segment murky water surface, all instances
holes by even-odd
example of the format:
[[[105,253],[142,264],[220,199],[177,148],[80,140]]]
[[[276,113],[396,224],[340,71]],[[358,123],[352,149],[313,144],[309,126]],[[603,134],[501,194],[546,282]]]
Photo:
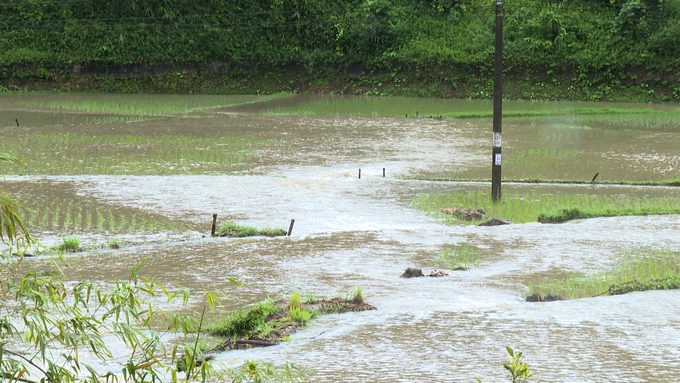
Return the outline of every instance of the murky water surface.
[[[197,138],[228,136],[256,138],[268,143],[249,154],[247,170],[226,174],[208,166],[174,175],[152,175],[142,171],[126,175],[89,174],[10,176],[0,182],[0,187],[34,210],[27,219],[35,235],[47,246],[59,242],[59,234],[74,234],[87,244],[105,242],[114,236],[129,244],[117,250],[103,248],[68,256],[67,280],[90,278],[105,284],[128,276],[130,266],[148,257],[143,272],[170,287],[189,286],[195,294],[214,288],[231,294],[223,313],[271,296],[287,295],[294,291],[329,297],[361,287],[366,300],[377,307],[377,311],[321,317],[278,347],[223,353],[217,360],[231,366],[245,359],[291,362],[310,371],[312,381],[447,381],[505,381],[505,345],[524,352],[526,360],[542,381],[673,381],[680,373],[680,292],[659,291],[540,304],[522,302],[528,279],[603,271],[615,264],[625,251],[650,247],[680,249],[679,216],[602,218],[551,225],[535,223],[497,227],[447,226],[411,208],[411,201],[421,193],[487,190],[488,184],[415,181],[400,177],[490,177],[479,167],[488,161],[492,127],[489,119],[409,119],[387,115],[270,115],[274,109],[299,107],[311,99],[288,97],[245,105],[200,111],[211,118],[160,118],[137,122],[105,120],[116,113],[101,114],[101,122],[87,120],[82,114],[51,108],[82,100],[84,96],[50,96],[60,98],[55,105],[41,101],[39,114],[16,106],[16,102],[0,98],[2,125],[0,137],[8,142],[22,135],[77,133],[96,135],[180,135]],[[504,161],[508,161],[508,172],[539,172],[546,178],[590,179],[596,171],[605,179],[652,180],[678,178],[680,131],[613,128],[605,124],[585,128],[563,116],[506,119],[504,130]],[[414,266],[429,271],[444,247],[463,244],[477,247],[483,256],[479,266],[450,278],[400,279],[403,269]],[[504,184],[504,192],[621,195],[641,197],[680,196],[680,189],[612,186],[573,186]],[[222,222],[230,219],[247,225],[287,227],[289,220],[296,219],[292,237],[236,239],[202,238],[209,233],[212,213]],[[430,110],[483,110],[488,103],[436,100]],[[31,122],[27,128],[10,127],[14,117]],[[235,288],[225,277],[236,277],[247,285]],[[47,264],[44,257],[30,260],[37,265]]]

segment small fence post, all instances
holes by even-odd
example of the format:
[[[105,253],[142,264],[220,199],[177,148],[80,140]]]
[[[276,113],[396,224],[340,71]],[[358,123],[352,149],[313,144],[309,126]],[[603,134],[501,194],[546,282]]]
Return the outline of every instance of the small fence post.
[[[291,219],[291,220],[287,234],[287,236],[291,236],[292,231],[295,221],[295,219]]]
[[[216,223],[217,215],[215,212],[213,215],[212,226],[211,233],[211,237],[214,237],[215,235],[216,227]]]

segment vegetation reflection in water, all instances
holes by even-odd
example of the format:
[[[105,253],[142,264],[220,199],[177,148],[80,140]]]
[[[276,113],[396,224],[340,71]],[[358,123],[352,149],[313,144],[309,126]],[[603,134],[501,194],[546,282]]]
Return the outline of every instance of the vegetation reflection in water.
[[[565,278],[535,281],[530,281],[528,285],[528,295],[537,294],[544,295],[551,294],[558,295],[566,299],[573,299],[591,297],[603,295],[616,295],[636,291],[670,289],[680,288],[680,251],[647,249],[626,254],[618,264],[609,270],[585,276],[573,275]]]
[[[229,173],[247,170],[249,159],[260,149],[272,143],[270,141],[234,136],[198,136],[162,134],[154,135],[104,135],[39,133],[7,136],[0,143],[0,151],[5,151],[21,158],[26,158],[26,167],[16,166],[8,166],[5,174],[44,174],[49,175],[112,174],[153,175]]]
[[[644,198],[624,196],[592,196],[585,194],[567,194],[563,195],[549,194],[505,194],[500,202],[494,203],[487,193],[477,192],[457,192],[455,193],[434,193],[422,195],[413,200],[413,206],[417,209],[439,218],[443,218],[446,223],[470,223],[470,221],[460,220],[451,215],[441,213],[439,209],[450,208],[462,208],[483,209],[489,217],[512,220],[517,223],[536,222],[540,220],[547,222],[560,222],[572,219],[584,218],[643,215],[680,214],[680,197],[666,197]]]

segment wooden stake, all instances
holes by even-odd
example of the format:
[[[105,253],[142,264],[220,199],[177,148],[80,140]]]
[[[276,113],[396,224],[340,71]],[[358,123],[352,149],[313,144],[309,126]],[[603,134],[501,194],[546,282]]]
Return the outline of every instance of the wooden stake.
[[[216,223],[217,215],[215,212],[213,215],[212,226],[211,233],[211,237],[214,237],[215,235],[216,227]]]
[[[15,118],[15,120],[17,127],[20,127],[20,125],[17,118],[16,120]]]
[[[287,236],[291,236],[291,235],[295,221],[295,219],[291,219],[291,220],[287,234]]]
[[[383,179],[385,176],[385,168],[382,169],[383,173]]]
[[[361,169],[359,169],[358,177],[360,180],[361,176]]]

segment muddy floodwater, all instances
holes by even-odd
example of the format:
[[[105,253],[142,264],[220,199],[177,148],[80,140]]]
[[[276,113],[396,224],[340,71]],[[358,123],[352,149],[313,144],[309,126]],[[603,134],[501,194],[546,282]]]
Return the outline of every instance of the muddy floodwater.
[[[572,274],[586,275],[611,268],[627,251],[650,248],[680,250],[680,216],[598,218],[555,224],[528,223],[496,227],[449,225],[413,208],[412,200],[425,193],[490,190],[490,183],[433,181],[426,178],[490,178],[491,118],[483,117],[412,118],[416,104],[424,114],[489,111],[492,104],[478,101],[388,99],[377,105],[375,99],[294,96],[190,99],[138,96],[3,95],[0,99],[0,152],[10,152],[26,162],[27,168],[3,165],[0,187],[33,211],[24,213],[32,233],[46,248],[60,241],[62,235],[76,235],[85,246],[106,243],[115,237],[125,245],[115,250],[101,246],[67,256],[66,281],[89,279],[105,284],[128,277],[130,266],[148,258],[142,272],[169,287],[188,286],[196,297],[206,290],[223,290],[231,296],[216,316],[270,297],[287,296],[296,291],[317,296],[345,295],[360,286],[366,301],[379,309],[375,311],[322,316],[276,347],[225,352],[216,361],[232,367],[249,358],[281,364],[288,361],[308,371],[310,381],[498,381],[510,380],[503,366],[506,345],[521,352],[539,381],[675,381],[680,374],[680,291],[658,291],[536,304],[524,302],[528,281]],[[536,103],[514,102],[509,109],[530,112],[571,108],[613,108],[641,110],[631,117],[620,113],[607,119],[595,114],[553,114],[505,118],[503,130],[503,171],[520,178],[590,180],[596,172],[606,181],[656,181],[680,177],[680,130],[673,106]],[[595,196],[680,197],[680,188],[608,185],[505,184],[503,193],[584,194]],[[480,264],[443,278],[399,278],[408,266],[430,271],[446,246],[474,246],[481,254]],[[231,239],[209,237],[212,214],[218,213],[218,223],[230,220],[249,225],[287,228],[291,218],[295,223],[291,237]],[[42,267],[50,254],[26,260]],[[227,276],[246,282],[244,287],[234,287]],[[314,101],[328,105],[329,113],[317,110]]]

